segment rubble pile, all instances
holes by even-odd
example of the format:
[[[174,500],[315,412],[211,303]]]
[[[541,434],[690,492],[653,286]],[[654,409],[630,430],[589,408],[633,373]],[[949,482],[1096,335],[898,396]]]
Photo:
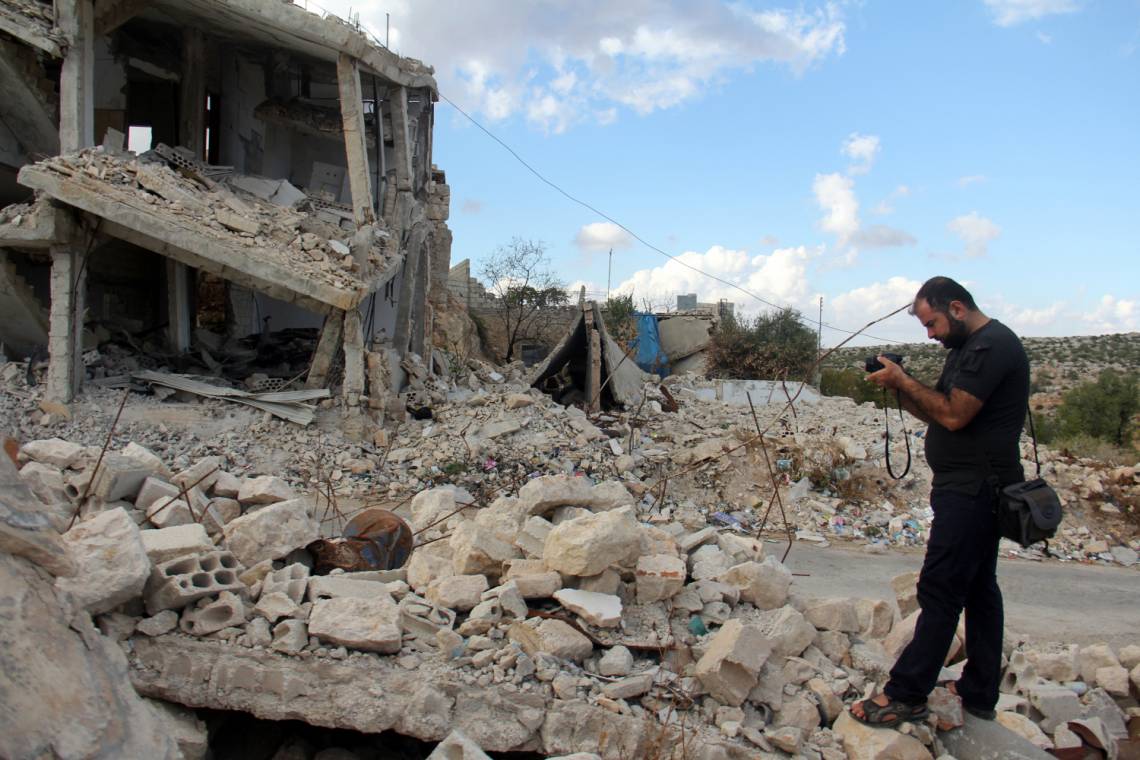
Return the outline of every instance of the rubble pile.
[[[682,734],[695,743],[690,757],[797,756],[933,758],[944,751],[938,733],[964,723],[958,699],[941,687],[934,692],[930,721],[893,730],[867,728],[853,720],[844,708],[883,682],[894,659],[914,633],[914,576],[896,578],[897,605],[878,599],[797,597],[791,572],[755,538],[724,527],[685,524],[690,509],[656,506],[635,480],[540,474],[482,504],[456,486],[421,487],[403,508],[419,544],[400,570],[314,574],[307,546],[322,534],[321,509],[314,498],[277,476],[235,474],[218,456],[199,457],[178,470],[136,441],[108,452],[56,438],[29,441],[19,448],[20,475],[57,529],[78,571],[55,586],[94,616],[104,634],[123,643],[140,693],[186,704],[300,717],[316,724],[371,730],[378,719],[347,707],[345,694],[319,699],[299,669],[319,667],[328,683],[380,684],[393,715],[412,711],[398,731],[438,741],[456,724],[483,750],[530,748],[551,754],[588,751],[604,757],[648,756],[655,744],[671,747]],[[998,721],[1039,748],[1079,746],[1078,733],[1089,732],[1107,747],[1127,737],[1127,720],[1140,717],[1140,647],[1057,646],[1010,650]],[[534,411],[515,417],[516,431],[492,435],[506,420],[469,415],[467,427],[477,431],[458,443],[484,452],[499,437],[523,430],[546,435],[542,420],[558,413],[530,394],[514,394],[496,410]],[[592,422],[563,411],[560,422],[586,443],[618,420]],[[947,656],[949,678],[962,666],[964,633],[960,632]],[[483,390],[457,402],[459,409],[487,412]],[[423,696],[424,683],[451,700]],[[489,720],[499,708],[509,711],[510,721]],[[705,453],[689,440],[690,460]]]
[[[163,157],[148,152],[140,157],[100,146],[49,158],[34,165],[37,170],[65,177],[110,199],[157,216],[176,229],[187,228],[209,239],[242,247],[250,255],[305,274],[319,282],[352,291],[363,286],[365,281],[352,252],[355,230],[350,209],[310,197],[284,180],[268,180],[256,177],[227,174],[208,176],[207,171],[173,170]],[[380,229],[367,257],[373,271],[387,271],[398,256],[397,242]],[[175,158],[181,154],[166,149]]]

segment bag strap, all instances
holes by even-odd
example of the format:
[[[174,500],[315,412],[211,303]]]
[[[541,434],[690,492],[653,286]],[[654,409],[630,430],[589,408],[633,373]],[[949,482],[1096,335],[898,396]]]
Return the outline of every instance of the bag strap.
[[[1030,431],[1033,443],[1034,460],[1036,468],[1036,475],[1039,479],[1041,475],[1041,467],[1038,455],[1038,449],[1033,420],[1030,406],[1027,400],[1027,405],[1026,407]]]

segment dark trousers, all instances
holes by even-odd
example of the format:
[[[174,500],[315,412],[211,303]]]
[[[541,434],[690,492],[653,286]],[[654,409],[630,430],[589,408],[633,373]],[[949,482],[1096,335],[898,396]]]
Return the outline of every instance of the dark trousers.
[[[1000,680],[1003,631],[1003,604],[996,577],[998,535],[994,508],[994,497],[987,487],[976,497],[946,490],[934,490],[930,496],[934,516],[924,561],[917,587],[917,598],[921,609],[912,641],[899,656],[884,690],[889,697],[908,704],[922,704],[934,688],[957,627],[960,614],[965,610],[967,664],[956,687],[965,704],[979,709],[992,710],[997,701]]]

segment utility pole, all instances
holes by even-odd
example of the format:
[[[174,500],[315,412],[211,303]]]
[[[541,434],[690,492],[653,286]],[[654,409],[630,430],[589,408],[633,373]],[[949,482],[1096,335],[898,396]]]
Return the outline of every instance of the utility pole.
[[[386,13],[386,29],[385,48],[390,49],[389,43],[390,39],[390,13]]]
[[[813,383],[818,389],[821,383],[822,368],[819,364],[819,359],[822,355],[821,350],[822,322],[823,296],[821,295],[819,299],[819,313],[817,333],[817,364],[814,372]]]
[[[610,297],[610,290],[612,275],[612,254],[613,250],[611,246],[608,255],[609,259],[607,279],[607,302]]]

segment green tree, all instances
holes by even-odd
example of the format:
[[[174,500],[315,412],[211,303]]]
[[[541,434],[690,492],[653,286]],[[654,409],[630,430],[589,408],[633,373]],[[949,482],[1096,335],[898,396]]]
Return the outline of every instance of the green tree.
[[[723,319],[711,338],[708,354],[709,376],[742,379],[760,379],[799,378],[805,375],[817,358],[817,335],[802,323],[800,312],[791,308],[761,314],[751,320],[729,316]]]
[[[602,307],[602,315],[610,335],[623,346],[636,335],[637,330],[633,320],[633,316],[636,310],[632,292],[624,294],[619,294],[608,297]]]
[[[516,238],[498,249],[482,264],[481,275],[489,284],[487,289],[494,295],[494,315],[502,324],[505,337],[505,362],[515,359],[515,349],[522,342],[537,338],[544,326],[542,312],[547,309],[565,305],[569,299],[564,287],[551,268],[544,243]]]
[[[1125,375],[1112,369],[1102,371],[1095,382],[1086,382],[1065,393],[1057,413],[1059,433],[1063,438],[1083,434],[1109,441],[1119,446],[1130,445],[1135,416],[1140,408],[1140,391],[1136,374]]]

